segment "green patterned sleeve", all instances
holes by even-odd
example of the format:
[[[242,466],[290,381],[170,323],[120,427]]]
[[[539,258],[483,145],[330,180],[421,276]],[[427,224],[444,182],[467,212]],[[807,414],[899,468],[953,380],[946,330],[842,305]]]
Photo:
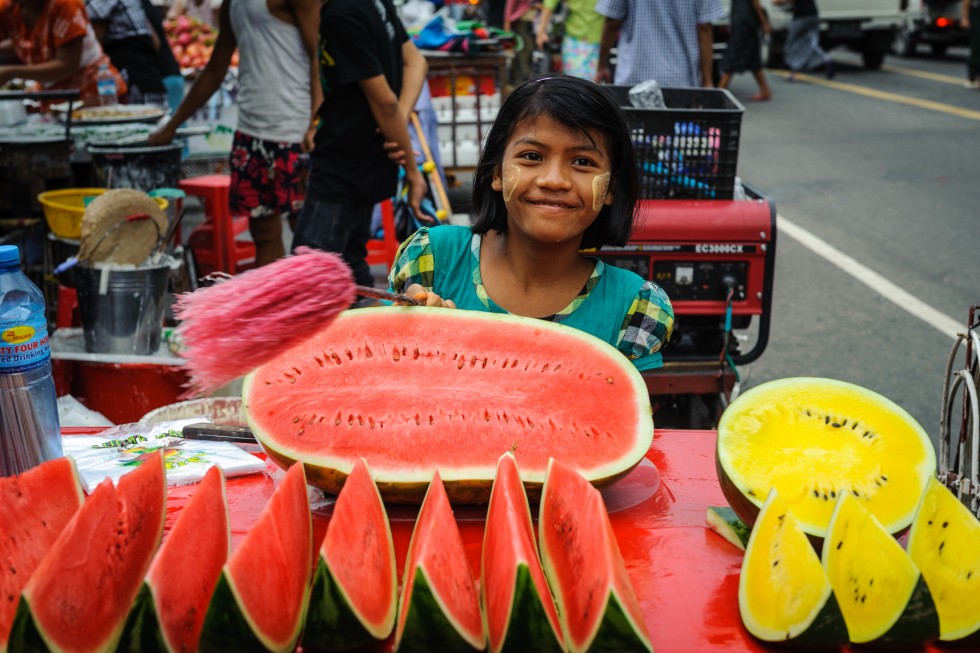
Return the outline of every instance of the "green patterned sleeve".
[[[671,304],[665,292],[654,283],[648,281],[642,286],[625,317],[620,333],[619,350],[629,357],[640,371],[662,367],[662,358],[661,349],[668,341],[673,328],[674,316]]]
[[[411,237],[400,245],[389,275],[389,290],[394,292],[401,293],[412,284],[419,284],[429,291],[433,291],[434,275],[434,259],[429,238],[429,231],[428,227],[422,227]]]

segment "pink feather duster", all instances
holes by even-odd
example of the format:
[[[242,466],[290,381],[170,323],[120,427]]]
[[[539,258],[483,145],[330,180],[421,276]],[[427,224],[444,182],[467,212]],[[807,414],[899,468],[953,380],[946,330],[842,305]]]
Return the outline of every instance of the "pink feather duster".
[[[176,317],[182,321],[177,331],[186,347],[184,354],[189,375],[191,392],[209,393],[234,379],[247,373],[292,347],[304,338],[326,327],[345,309],[350,306],[355,297],[355,284],[351,270],[338,255],[302,247],[296,253],[267,265],[235,276],[228,280],[178,297],[174,308]]]

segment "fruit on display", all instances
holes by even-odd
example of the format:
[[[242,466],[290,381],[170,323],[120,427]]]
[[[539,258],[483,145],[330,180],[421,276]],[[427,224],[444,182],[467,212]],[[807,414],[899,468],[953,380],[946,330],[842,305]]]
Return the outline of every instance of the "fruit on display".
[[[293,465],[285,474],[254,525],[234,551],[222,570],[204,621],[200,641],[200,651],[265,650],[284,653],[296,647],[305,618],[313,561],[312,523],[304,469],[299,465]]]
[[[59,458],[42,464],[19,475],[0,479],[0,561],[0,625],[0,651],[5,650],[17,607],[17,598],[42,559],[82,504],[84,495],[75,464],[71,458]]]
[[[119,643],[129,614],[162,536],[165,518],[166,485],[162,453],[157,450],[145,458],[138,467],[120,478],[116,488],[109,478],[99,484],[64,528],[28,581],[21,595],[9,641],[9,650],[88,651],[113,651]]]
[[[652,443],[653,419],[645,381],[626,357],[606,343],[581,331],[541,320],[471,311],[409,307],[382,307],[343,312],[331,325],[246,376],[242,398],[249,425],[269,456],[283,467],[302,460],[311,484],[337,494],[356,459],[364,456],[385,500],[419,502],[437,469],[453,501],[486,502],[500,455],[513,450],[530,498],[537,498],[550,456],[557,455],[597,485],[622,476],[640,462]]]
[[[916,565],[897,541],[866,508],[864,501],[848,493],[838,495],[823,545],[821,559],[837,598],[852,643],[880,646],[917,647],[934,640],[939,637],[939,618],[927,584]]]
[[[180,67],[186,69],[198,69],[206,65],[211,55],[218,33],[208,24],[186,15],[180,15],[164,21],[164,28],[167,40]],[[232,58],[231,66],[238,66],[238,54],[237,49]]]
[[[706,523],[708,527],[740,550],[745,550],[750,536],[751,530],[729,506],[709,506],[706,513]]]
[[[936,470],[936,455],[928,434],[904,409],[871,390],[837,380],[799,377],[767,382],[745,392],[728,406],[718,424],[716,466],[722,491],[739,518],[751,525],[771,488],[776,489],[795,515],[804,531],[817,539],[825,535],[837,498],[844,493],[855,498],[872,513],[889,533],[900,533],[911,523],[926,483]]]
[[[980,521],[952,492],[936,479],[931,478],[909,533],[907,550],[912,560],[921,571],[932,595],[938,614],[941,640],[954,641],[977,636],[980,631]]]
[[[508,452],[500,458],[488,508],[481,560],[481,589],[490,651],[563,651],[561,627],[550,590],[541,566],[528,502],[513,454]]]
[[[440,476],[436,473],[422,503],[411,538],[406,560],[395,632],[395,651],[439,651],[443,652],[484,650],[486,643],[482,613],[476,588],[467,559],[462,539]]]
[[[821,561],[791,510],[775,490],[771,490],[752,530],[743,560],[739,580],[738,596],[739,610],[743,624],[754,637],[767,642],[782,643],[798,647],[825,648],[840,647],[848,642],[848,634],[841,610]]]
[[[641,608],[630,580],[600,492],[572,467],[553,459],[549,462],[539,510],[538,528],[542,565],[553,592],[563,628],[565,644],[569,652],[615,650],[632,651],[653,650]]]
[[[310,597],[306,624],[303,633],[304,650],[345,650],[365,646],[373,642],[386,639],[393,630],[397,606],[397,581],[394,547],[387,513],[366,463],[361,459],[355,465],[334,505],[325,537],[321,545]]]
[[[230,552],[231,543],[224,475],[216,464],[209,469],[186,505],[178,514],[177,519],[154,558],[129,618],[123,643],[129,642],[129,650],[180,652],[197,650],[204,619],[220,574]]]

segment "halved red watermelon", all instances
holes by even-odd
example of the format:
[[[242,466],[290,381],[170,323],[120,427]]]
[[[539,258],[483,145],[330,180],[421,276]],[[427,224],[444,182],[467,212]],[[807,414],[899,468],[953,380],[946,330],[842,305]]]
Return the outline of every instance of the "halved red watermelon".
[[[402,593],[395,635],[395,650],[437,652],[484,650],[486,643],[478,595],[466,557],[463,542],[441,479],[436,472],[422,504],[410,542],[404,573]]]
[[[489,505],[481,558],[481,589],[490,650],[495,651],[563,651],[561,628],[554,602],[540,563],[529,506],[514,457],[508,452],[500,458]]]
[[[365,458],[385,500],[420,501],[437,469],[454,501],[487,502],[499,456],[513,450],[530,496],[538,497],[549,457],[558,455],[595,484],[615,479],[639,463],[652,442],[653,422],[647,387],[632,363],[612,346],[582,331],[537,319],[450,309],[386,307],[343,312],[331,325],[247,376],[242,397],[250,426],[270,457],[283,466],[302,460],[311,484],[337,494],[357,459]],[[419,401],[421,387],[430,402]]]
[[[66,457],[46,462],[20,475],[0,479],[0,585],[0,651],[5,650],[21,592],[43,557],[81,505],[84,496],[74,461]]]
[[[565,635],[565,643],[569,651],[653,650],[642,612],[631,583],[606,510],[600,492],[572,468],[553,459],[549,465],[539,511],[539,542],[544,571],[554,592]]]
[[[182,652],[197,650],[204,618],[222,568],[229,557],[231,543],[224,475],[218,466],[213,466],[207,472],[189,501],[183,509],[154,558],[129,620],[123,641],[129,643],[130,650]]]
[[[9,643],[10,650],[85,651],[115,651],[127,618],[162,536],[165,517],[166,482],[162,454],[158,451],[146,457],[142,464],[119,479],[117,489],[108,479],[99,484],[61,533],[28,582],[22,593]]]
[[[313,556],[312,523],[305,474],[302,465],[294,465],[287,472],[254,525],[223,568],[206,614],[200,640],[200,651],[222,652],[244,650],[292,651],[296,646],[305,619]]]
[[[365,462],[361,459],[355,465],[335,503],[326,534],[319,550],[319,558],[314,577],[303,641],[304,650],[342,650],[363,646],[377,640],[384,640],[390,635],[394,626],[397,603],[397,582],[394,547],[388,517],[379,493]]]

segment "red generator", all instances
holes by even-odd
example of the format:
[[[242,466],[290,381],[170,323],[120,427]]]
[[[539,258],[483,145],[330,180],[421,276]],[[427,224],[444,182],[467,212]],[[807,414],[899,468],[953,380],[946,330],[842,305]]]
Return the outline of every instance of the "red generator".
[[[767,347],[772,304],[776,237],[776,205],[746,186],[747,200],[640,200],[637,223],[629,243],[623,247],[606,247],[598,253],[605,262],[633,271],[663,287],[673,305],[675,321],[672,337],[663,351],[664,367],[643,374],[656,412],[670,407],[678,422],[674,427],[697,428],[712,426],[731,394],[738,379],[737,366],[754,362]],[[669,425],[658,418],[658,426]]]

